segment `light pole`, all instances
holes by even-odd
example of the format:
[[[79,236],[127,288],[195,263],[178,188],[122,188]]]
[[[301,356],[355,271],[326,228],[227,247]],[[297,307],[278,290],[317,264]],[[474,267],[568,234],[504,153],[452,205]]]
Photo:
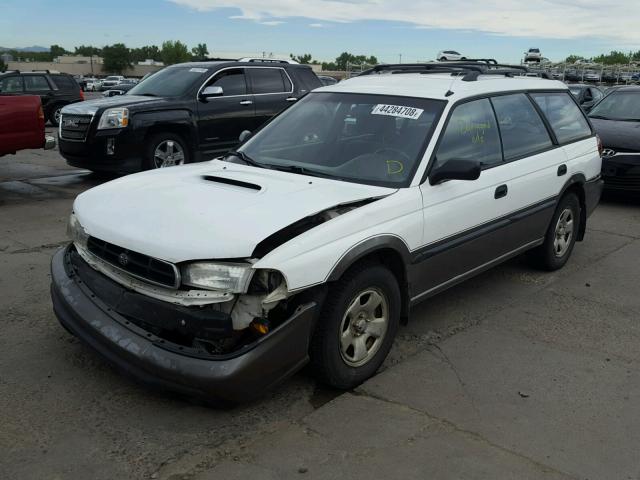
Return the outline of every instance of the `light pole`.
[[[402,64],[402,55],[400,52],[399,57],[399,63]]]

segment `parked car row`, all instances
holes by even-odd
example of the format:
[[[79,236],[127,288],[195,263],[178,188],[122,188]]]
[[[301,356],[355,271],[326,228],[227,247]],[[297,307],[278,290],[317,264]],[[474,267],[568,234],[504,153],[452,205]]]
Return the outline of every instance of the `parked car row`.
[[[528,251],[537,266],[550,270],[562,268],[587,232],[588,217],[598,203],[602,186],[600,144],[587,117],[563,82],[518,76],[521,70],[490,67],[486,62],[378,66],[353,79],[322,88],[310,68],[290,63],[236,62],[193,62],[165,68],[122,96],[71,105],[63,110],[60,131],[61,151],[70,162],[98,170],[130,171],[181,164],[219,154],[215,161],[133,175],[93,188],[76,198],[69,226],[73,241],[52,260],[52,296],[55,313],[66,328],[127,373],[149,384],[209,399],[246,401],[309,363],[322,381],[340,389],[353,388],[374,374],[386,358],[400,325],[416,304],[511,257]]]

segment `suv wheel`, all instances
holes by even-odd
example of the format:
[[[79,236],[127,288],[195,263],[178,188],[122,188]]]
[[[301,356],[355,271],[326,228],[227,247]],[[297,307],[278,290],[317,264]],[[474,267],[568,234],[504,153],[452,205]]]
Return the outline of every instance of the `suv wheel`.
[[[535,260],[538,265],[544,269],[552,271],[562,268],[568,260],[574,247],[580,224],[580,205],[578,197],[573,193],[568,193],[562,197],[555,212],[548,230],[545,236],[545,240],[543,244],[532,252]]]
[[[312,367],[322,381],[336,388],[345,389],[353,388],[375,374],[389,353],[399,325],[401,298],[398,283],[393,273],[383,266],[372,264],[365,264],[349,271],[337,282],[332,286],[324,306],[321,319],[312,338],[310,355]]]
[[[443,57],[440,58],[440,61],[447,61],[447,58],[443,56]]]
[[[189,152],[186,146],[186,142],[180,136],[170,133],[160,133],[152,136],[148,141],[148,146],[144,164],[144,168],[148,170],[151,169],[163,168],[177,165],[181,165],[189,162]]]
[[[49,121],[54,127],[58,127],[60,122],[61,112],[61,111],[64,106],[65,105],[55,105],[52,109],[49,115]]]

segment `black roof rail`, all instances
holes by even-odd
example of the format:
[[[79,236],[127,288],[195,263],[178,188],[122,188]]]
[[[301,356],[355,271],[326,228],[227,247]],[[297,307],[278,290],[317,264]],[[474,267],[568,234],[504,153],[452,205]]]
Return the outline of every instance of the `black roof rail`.
[[[449,63],[456,63],[453,62],[434,63],[396,64],[383,64],[377,65],[358,74],[358,76],[364,76],[374,74],[378,74],[382,72],[399,73],[428,73],[432,72],[437,73],[443,73],[460,72],[468,69],[471,70],[481,70],[487,66],[485,65],[449,65]]]
[[[46,69],[42,69],[44,70],[32,70],[29,72],[24,72],[27,73],[45,73],[49,74],[51,73],[50,70]]]
[[[13,73],[21,73],[19,69],[8,69],[6,70],[0,73],[0,74]]]

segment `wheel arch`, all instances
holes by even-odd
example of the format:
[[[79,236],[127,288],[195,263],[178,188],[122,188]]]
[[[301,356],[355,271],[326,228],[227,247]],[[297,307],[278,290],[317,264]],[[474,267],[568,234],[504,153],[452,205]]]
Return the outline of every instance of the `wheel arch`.
[[[354,246],[343,255],[330,272],[327,278],[328,283],[339,280],[349,269],[364,262],[374,261],[387,267],[397,279],[400,290],[402,303],[401,308],[401,318],[404,324],[408,320],[410,298],[407,266],[411,261],[411,254],[405,242],[399,237],[392,235],[383,235],[368,239]]]
[[[567,181],[563,187],[558,197],[558,204],[565,195],[569,193],[575,193],[579,199],[580,207],[580,221],[577,238],[578,241],[582,241],[585,235],[586,229],[587,216],[585,186],[587,180],[583,173],[578,173],[573,175]]]

